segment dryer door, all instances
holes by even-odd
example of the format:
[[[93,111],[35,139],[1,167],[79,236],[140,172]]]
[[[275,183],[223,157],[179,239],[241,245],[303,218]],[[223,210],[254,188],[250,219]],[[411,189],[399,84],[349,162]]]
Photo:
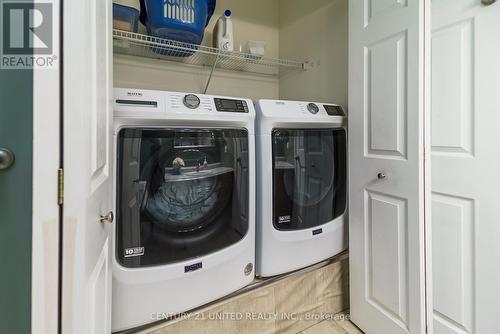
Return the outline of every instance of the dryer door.
[[[245,236],[248,230],[248,190],[249,186],[248,171],[248,133],[244,130],[200,129],[131,129],[122,129],[118,136],[118,168],[117,205],[118,209],[116,237],[117,261],[126,267],[139,267],[174,263],[209,254],[238,242]]]
[[[297,230],[306,229],[321,225],[331,221],[344,213],[346,206],[346,132],[342,129],[274,129],[272,134],[273,154],[273,223],[275,228],[279,230]]]

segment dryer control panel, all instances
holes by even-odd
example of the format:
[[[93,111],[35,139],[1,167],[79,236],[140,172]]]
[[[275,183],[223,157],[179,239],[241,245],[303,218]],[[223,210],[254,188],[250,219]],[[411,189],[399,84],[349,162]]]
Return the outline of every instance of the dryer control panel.
[[[280,100],[272,100],[264,99],[257,102],[260,107],[260,111],[263,116],[273,118],[282,118],[287,119],[296,117],[297,118],[307,119],[312,121],[323,120],[326,122],[334,121],[338,121],[346,117],[346,113],[341,105],[335,104],[315,102]]]
[[[257,101],[255,105],[257,113],[257,131],[265,132],[276,127],[283,128],[332,128],[345,127],[347,124],[347,114],[341,105],[329,103],[302,101],[276,100],[262,99]]]

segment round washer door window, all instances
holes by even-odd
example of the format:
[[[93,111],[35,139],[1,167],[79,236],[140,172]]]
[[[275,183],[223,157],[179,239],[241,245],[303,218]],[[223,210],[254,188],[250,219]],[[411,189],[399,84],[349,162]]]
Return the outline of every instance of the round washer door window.
[[[280,230],[297,230],[311,228],[329,222],[344,213],[346,204],[346,138],[345,131],[341,129],[275,129],[272,134],[273,156],[273,225]]]
[[[248,144],[248,133],[244,130],[210,129],[124,129],[119,133],[118,144],[117,230],[117,260],[126,267],[139,267],[174,263],[205,255],[229,246],[242,239],[248,231],[248,173],[249,169]],[[140,249],[136,256],[132,251],[136,249]]]

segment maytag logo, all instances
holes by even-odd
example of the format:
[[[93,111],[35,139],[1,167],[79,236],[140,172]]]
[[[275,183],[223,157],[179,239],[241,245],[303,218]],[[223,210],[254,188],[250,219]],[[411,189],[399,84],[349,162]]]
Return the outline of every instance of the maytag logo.
[[[201,262],[186,266],[185,267],[184,269],[185,273],[192,272],[197,270],[202,269],[202,262]]]
[[[313,236],[316,235],[322,234],[323,232],[322,228],[318,228],[320,229],[313,230],[312,233]]]
[[[2,69],[23,69],[42,68],[49,69],[56,68],[57,60],[55,49],[56,44],[58,40],[55,25],[57,18],[55,15],[55,7],[52,0],[41,1],[33,4],[33,1],[22,1],[0,0],[1,18],[1,60],[0,65]]]
[[[134,97],[141,97],[144,95],[140,92],[127,92],[127,96]]]

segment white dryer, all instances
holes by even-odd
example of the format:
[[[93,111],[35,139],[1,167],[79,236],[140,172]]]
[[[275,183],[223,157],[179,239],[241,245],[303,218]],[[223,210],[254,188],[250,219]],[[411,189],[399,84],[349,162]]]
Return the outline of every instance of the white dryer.
[[[114,242],[112,324],[113,332],[145,324],[198,307],[240,289],[252,281],[254,277],[255,239],[255,162],[254,129],[255,111],[251,100],[235,98],[168,92],[127,89],[115,89],[114,115],[116,160],[116,220],[113,237]]]
[[[291,101],[261,100],[256,103],[257,190],[256,251],[256,272],[258,276],[271,276],[288,272],[311,265],[331,257],[347,248],[346,202],[347,164],[347,147],[346,116],[341,106],[331,104]]]

